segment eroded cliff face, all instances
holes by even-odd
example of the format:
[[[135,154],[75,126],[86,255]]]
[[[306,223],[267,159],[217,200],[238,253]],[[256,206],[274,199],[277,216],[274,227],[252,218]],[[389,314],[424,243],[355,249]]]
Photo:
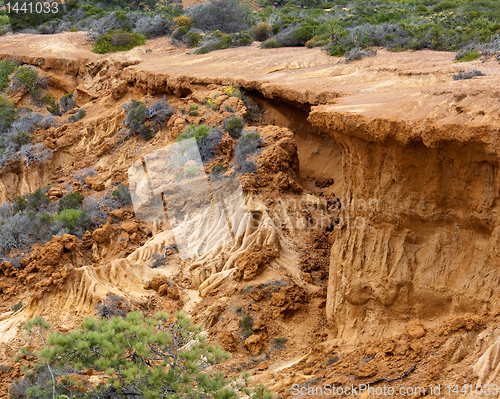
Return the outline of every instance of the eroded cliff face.
[[[451,107],[454,97],[429,96],[428,110],[421,110],[425,118],[400,120],[373,116],[373,110],[363,110],[364,115],[340,112],[336,106],[321,106],[313,108],[309,118],[313,125],[325,130],[341,145],[343,152],[343,166],[346,183],[343,195],[343,214],[331,252],[327,307],[327,315],[339,337],[349,341],[365,340],[404,332],[406,322],[416,318],[429,326],[436,325],[450,317],[467,314],[479,314],[497,308],[500,303],[497,287],[500,282],[498,204],[500,184],[498,171],[499,158],[497,106],[480,118],[475,118],[473,108],[496,100],[496,94],[486,91],[479,95],[477,91],[464,100],[460,112]],[[446,115],[450,123],[432,117],[430,110],[437,102],[452,109]],[[455,123],[458,118],[463,120],[462,124]]]
[[[500,307],[498,259],[500,232],[498,224],[500,95],[499,70],[496,60],[477,65],[487,76],[455,83],[451,77],[463,66],[452,64],[453,54],[430,52],[411,54],[379,52],[376,57],[346,64],[315,49],[260,50],[256,45],[193,57],[174,47],[164,38],[148,41],[148,46],[113,55],[99,56],[91,53],[82,33],[67,33],[50,36],[17,35],[0,44],[0,58],[17,57],[48,75],[56,98],[70,91],[87,114],[81,122],[36,131],[36,139],[54,151],[51,161],[28,169],[19,161],[3,168],[0,175],[0,203],[53,182],[61,192],[75,184],[74,172],[95,166],[99,174],[84,194],[100,196],[117,182],[127,183],[127,169],[137,159],[174,142],[188,124],[220,125],[233,114],[206,106],[208,93],[224,86],[240,86],[265,110],[260,123],[247,122],[266,142],[257,160],[258,170],[241,178],[246,210],[254,217],[239,242],[187,262],[172,254],[165,266],[151,270],[152,255],[161,253],[175,241],[166,226],[146,224],[135,219],[131,208],[119,212],[100,228],[76,241],[76,237],[56,238],[36,251],[48,253],[47,247],[59,247],[60,253],[47,268],[33,251],[26,261],[29,275],[16,272],[5,263],[1,271],[3,300],[0,326],[6,344],[0,345],[0,360],[11,359],[21,345],[20,324],[41,313],[57,326],[71,328],[109,293],[120,295],[144,312],[185,310],[233,355],[227,374],[243,368],[255,370],[253,382],[264,382],[286,398],[293,383],[350,384],[354,375],[363,384],[378,378],[399,376],[418,363],[406,384],[490,381],[499,373],[499,317],[495,310]],[[135,137],[125,139],[120,133],[125,112],[120,105],[134,98],[149,104],[165,96],[177,112],[149,143]],[[240,336],[240,317],[248,312],[256,321],[249,343]],[[233,157],[235,142],[226,136],[218,150],[229,158]],[[247,118],[249,111],[240,99],[225,99],[233,103],[235,114]],[[199,107],[199,116],[190,116],[181,110],[192,105]],[[27,306],[15,314],[8,310],[21,299]],[[287,339],[286,349],[275,349],[273,339]],[[314,218],[327,220],[324,226],[309,226]],[[27,96],[19,96],[18,105],[26,106]]]
[[[41,185],[48,185],[51,181],[51,173],[47,171],[46,166],[38,166],[27,169],[21,160],[14,160],[3,167],[0,173],[0,203],[12,199],[17,195],[34,191]]]

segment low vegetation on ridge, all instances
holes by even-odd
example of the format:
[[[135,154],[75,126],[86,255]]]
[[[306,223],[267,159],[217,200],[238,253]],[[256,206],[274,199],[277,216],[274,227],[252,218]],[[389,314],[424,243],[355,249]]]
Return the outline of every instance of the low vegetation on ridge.
[[[144,43],[145,38],[169,35],[174,44],[196,48],[195,53],[200,54],[224,48],[249,45],[253,40],[262,41],[262,48],[296,46],[323,47],[332,55],[341,56],[375,46],[395,51],[429,49],[447,51],[459,51],[459,59],[465,60],[477,58],[476,54],[489,54],[500,51],[500,10],[494,0],[335,0],[331,1],[315,0],[259,0],[260,11],[254,11],[236,0],[212,0],[183,10],[179,3],[130,2],[124,3],[118,0],[91,0],[81,4],[74,1],[62,6],[63,12],[30,25],[29,19],[24,26],[18,21],[11,25],[5,9],[0,11],[0,33],[11,30],[47,34],[69,31],[88,31],[94,42],[94,51],[100,53],[125,50]]]

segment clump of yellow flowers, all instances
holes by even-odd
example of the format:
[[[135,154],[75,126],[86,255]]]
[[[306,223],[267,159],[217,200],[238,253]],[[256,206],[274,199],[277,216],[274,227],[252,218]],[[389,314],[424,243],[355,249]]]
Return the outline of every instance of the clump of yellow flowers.
[[[215,96],[207,98],[206,103],[206,105],[215,110],[217,110],[219,109],[219,105],[216,102],[216,98],[219,96]]]
[[[212,92],[206,100],[206,105],[215,110],[218,110],[220,105],[216,101],[217,97],[221,95],[226,95],[229,97],[236,97],[242,100],[243,96],[241,91],[238,87],[232,86],[226,86],[213,92]]]
[[[232,86],[226,86],[228,87],[224,87],[223,90],[224,94],[228,96],[229,97],[236,97],[241,99],[242,98],[242,94],[240,89],[236,87]]]

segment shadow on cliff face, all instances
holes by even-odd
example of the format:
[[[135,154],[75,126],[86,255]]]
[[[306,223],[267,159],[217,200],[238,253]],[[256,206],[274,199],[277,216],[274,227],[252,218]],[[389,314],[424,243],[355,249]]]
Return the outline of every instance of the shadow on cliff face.
[[[314,126],[307,120],[311,107],[304,104],[292,104],[278,98],[268,99],[257,91],[246,92],[264,111],[262,123],[290,129],[294,134],[300,165],[301,184],[306,190],[326,194],[334,194],[339,198],[343,193],[345,184],[342,166],[342,158],[343,148],[332,137]]]

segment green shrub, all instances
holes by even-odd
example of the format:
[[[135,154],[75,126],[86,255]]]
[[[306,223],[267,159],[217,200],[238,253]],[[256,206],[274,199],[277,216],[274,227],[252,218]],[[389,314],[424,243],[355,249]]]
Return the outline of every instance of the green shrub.
[[[343,45],[331,45],[329,49],[329,54],[332,56],[341,57],[345,54],[346,50]]]
[[[39,222],[43,225],[48,225],[52,224],[53,220],[53,216],[51,214],[47,213],[42,213],[39,217]]]
[[[266,22],[260,22],[256,25],[251,28],[252,34],[256,41],[264,41],[268,39],[272,33],[272,29],[271,25]]]
[[[112,191],[112,196],[114,200],[119,204],[117,205],[122,205],[124,206],[130,204],[132,201],[130,192],[128,188],[125,184],[121,183],[117,186],[117,188]]]
[[[202,38],[202,36],[201,34],[197,32],[189,31],[186,37],[188,46],[192,48],[198,46]]]
[[[126,51],[130,50],[135,47],[140,45],[144,45],[146,41],[145,36],[132,32],[134,33],[119,31],[101,35],[93,46],[92,51],[99,54],[103,54],[116,52],[121,51]]]
[[[434,13],[438,13],[444,11],[455,8],[456,7],[456,3],[454,1],[448,0],[446,0],[435,6],[432,10]]]
[[[248,314],[245,314],[240,320],[240,326],[242,330],[243,337],[246,339],[247,338],[254,333],[252,329],[254,321],[252,317]]]
[[[239,33],[237,33],[233,35],[233,37],[232,44],[237,47],[240,46],[247,46],[251,44],[252,44],[253,40],[251,36],[247,33],[243,32]]]
[[[197,175],[200,171],[200,168],[196,166],[192,165],[193,166],[189,166],[184,169],[184,174],[185,172],[186,177],[193,177]]]
[[[81,109],[79,109],[78,112],[68,118],[68,121],[73,123],[85,117],[86,113],[85,110]]]
[[[20,302],[19,302],[13,306],[12,306],[11,310],[14,312],[16,312],[21,309],[24,306],[21,300]]]
[[[229,34],[225,34],[219,31],[215,31],[207,34],[203,37],[203,42],[201,43],[201,47],[195,50],[195,54],[205,54],[212,51],[230,48],[250,45],[253,40],[251,36],[247,32]]]
[[[76,105],[73,100],[73,94],[71,93],[66,93],[68,94],[62,96],[59,101],[61,107],[64,113],[76,107]]]
[[[47,104],[51,105],[49,106],[54,106],[56,103],[56,101],[52,94],[50,92],[46,92],[42,98],[40,99]]]
[[[83,211],[78,209],[65,209],[58,214],[54,215],[54,221],[60,222],[63,227],[71,232],[77,228],[77,224],[83,213]]]
[[[179,40],[183,39],[181,38],[188,33],[189,29],[187,26],[180,26],[173,31],[171,37],[174,39]]]
[[[57,7],[52,7],[52,2],[50,12],[36,12],[36,4],[40,0],[20,0],[17,4],[19,12],[11,12],[9,15],[10,23],[12,32],[24,31],[27,29],[40,29],[40,27],[50,27],[51,23],[57,23],[68,10],[68,6],[63,4],[59,3]],[[53,33],[54,29],[51,27],[49,33]],[[25,12],[21,10],[28,10]]]
[[[328,38],[325,36],[316,36],[306,42],[305,45],[306,47],[311,48],[316,47],[320,47],[327,46],[328,44]]]
[[[202,46],[195,50],[195,54],[200,55],[206,54],[210,51],[208,47],[206,46]]]
[[[16,113],[15,107],[7,97],[0,96],[0,133],[6,131],[10,127],[12,123],[15,119]]]
[[[213,165],[211,169],[210,176],[211,180],[217,179],[221,177],[220,176],[228,170],[228,167],[225,165]]]
[[[224,127],[231,137],[237,139],[240,137],[244,126],[244,122],[243,118],[234,116],[233,116],[225,120],[224,121]]]
[[[50,199],[45,195],[49,188],[47,187],[43,189],[38,188],[35,192],[25,195],[27,202],[27,208],[31,210],[38,211],[42,208],[46,207],[50,203]]]
[[[87,16],[93,16],[98,17],[106,11],[104,10],[130,10],[133,12],[140,11],[157,10],[157,8],[160,3],[152,0],[133,0],[129,1],[123,0],[108,0],[104,2],[92,2],[93,5],[88,4],[84,4],[81,8],[88,12]],[[96,7],[95,4],[96,4],[103,8]],[[165,2],[160,4],[166,4]],[[72,4],[73,2],[68,3]]]
[[[268,39],[263,42],[260,47],[264,49],[274,48],[278,48],[281,47],[280,45],[276,40],[271,38],[272,39]]]
[[[38,72],[33,68],[24,66],[17,69],[15,74],[15,78],[19,85],[23,86],[26,90],[32,94],[34,94],[37,92],[38,80]]]
[[[194,138],[198,144],[199,143],[200,143],[204,137],[208,135],[210,131],[210,129],[207,125],[203,124],[198,126],[196,124],[192,124],[186,128],[185,131],[178,136],[177,141],[185,140],[190,138]]]
[[[24,325],[27,335],[28,348],[41,348],[38,352],[26,348],[22,354],[33,356],[35,360],[30,368],[26,370],[24,378],[11,385],[11,394],[23,388],[33,397],[40,398],[60,397],[69,393],[72,397],[91,398],[108,397],[110,392],[116,397],[140,396],[144,398],[179,398],[184,397],[201,398],[238,399],[237,389],[255,399],[265,399],[273,397],[264,386],[249,390],[245,383],[234,386],[219,372],[206,369],[230,357],[218,345],[209,345],[201,332],[201,327],[195,326],[186,315],[178,312],[173,319],[164,313],[158,313],[154,319],[145,317],[141,312],[131,312],[126,315],[100,319],[88,318],[74,331],[63,333],[56,331],[50,332],[50,325],[39,316]],[[102,383],[96,386],[86,383],[83,377],[78,384],[71,380],[73,376],[80,373],[85,369],[89,369],[94,373],[102,376]],[[139,391],[140,395],[130,394]]]
[[[127,105],[128,109],[127,113],[126,118],[123,122],[132,133],[138,134],[144,140],[150,140],[154,135],[154,131],[145,123],[147,115],[147,109],[144,103],[136,100],[132,99],[129,105]]]
[[[462,57],[458,59],[458,62],[468,62],[479,58],[482,56],[475,50],[471,50],[473,51],[470,51],[461,56]]]
[[[14,248],[22,253],[28,253],[32,245],[38,243],[42,244],[50,240],[55,235],[60,235],[68,231],[80,237],[87,230],[92,230],[101,226],[106,221],[110,210],[117,207],[116,198],[106,195],[98,199],[90,195],[83,204],[81,194],[77,193],[64,197],[61,201],[59,215],[54,215],[55,202],[50,203],[50,199],[46,196],[49,186],[37,190],[33,193],[17,197],[10,202],[10,206],[5,207],[0,218],[0,258],[6,258]],[[78,212],[66,212],[66,210],[73,210]],[[61,209],[71,206],[76,208]]]
[[[26,144],[28,144],[32,142],[32,137],[29,133],[22,131],[18,131],[15,135],[11,135],[8,139],[15,143],[16,143],[18,148]]]
[[[198,105],[190,105],[190,110],[188,114],[190,116],[197,116],[199,115],[198,108],[199,108]]]
[[[10,80],[9,76],[15,71],[18,65],[16,62],[12,61],[0,61],[0,91],[1,91],[5,89],[9,86]]]
[[[415,11],[418,13],[427,14],[429,11],[427,6],[423,4],[420,4],[416,7]]]
[[[60,116],[62,113],[60,108],[60,104],[55,100],[51,93],[47,92],[43,97],[43,101],[47,103],[49,105],[45,108],[53,115]]]
[[[109,41],[113,46],[118,47],[128,46],[133,43],[134,43],[136,39],[131,33],[127,32],[117,32],[110,37]]]
[[[86,10],[86,15],[85,15],[87,18],[94,17],[97,19],[104,15],[105,13],[106,12],[102,9],[98,7],[96,7],[92,5],[86,4],[87,5],[83,5],[82,8],[85,12]]]
[[[329,41],[331,55],[340,56],[356,47],[363,49],[374,46],[379,46],[391,50],[410,50],[430,49],[451,51],[472,46],[485,45],[500,29],[500,12],[493,1],[453,0],[442,1],[434,0],[426,2],[412,0],[392,2],[388,0],[379,0],[375,2],[360,0],[347,1],[341,0],[320,4],[320,7],[335,8],[327,13],[319,9],[307,10],[303,9],[318,5],[316,1],[280,0],[261,0],[263,6],[274,2],[276,9],[267,8],[261,17],[265,16],[267,21],[272,21],[272,39],[281,46],[307,45],[308,47],[323,46]],[[350,10],[341,10],[341,3],[345,3]],[[270,42],[269,47],[276,44]]]
[[[463,80],[472,79],[473,77],[480,76],[484,76],[484,75],[481,71],[477,70],[472,70],[468,72],[460,72],[457,74],[453,75],[453,80]]]
[[[27,206],[27,199],[21,196],[17,196],[13,199],[12,203],[13,209],[13,214],[18,213],[23,211],[26,210]]]
[[[84,195],[79,192],[74,192],[68,194],[60,199],[59,204],[59,212],[60,212],[67,209],[75,209],[79,207],[85,197],[84,196]]]
[[[0,36],[4,35],[6,33],[10,30],[10,20],[8,16],[1,13],[0,14]]]
[[[38,211],[42,208],[47,206],[50,202],[49,198],[45,194],[48,189],[42,189],[38,188],[35,192],[21,196],[16,196],[12,201],[13,213],[15,214],[27,210]]]
[[[238,144],[243,145],[245,146],[250,144],[251,143],[259,143],[259,145],[262,141],[261,137],[260,137],[259,133],[255,132],[251,132],[244,135],[239,139]]]
[[[298,45],[303,46],[308,41],[314,37],[317,26],[318,27],[319,23],[313,20],[314,21],[307,21],[302,23],[297,27],[292,30],[291,31],[289,36],[285,38],[281,39],[283,46],[296,46]]]

